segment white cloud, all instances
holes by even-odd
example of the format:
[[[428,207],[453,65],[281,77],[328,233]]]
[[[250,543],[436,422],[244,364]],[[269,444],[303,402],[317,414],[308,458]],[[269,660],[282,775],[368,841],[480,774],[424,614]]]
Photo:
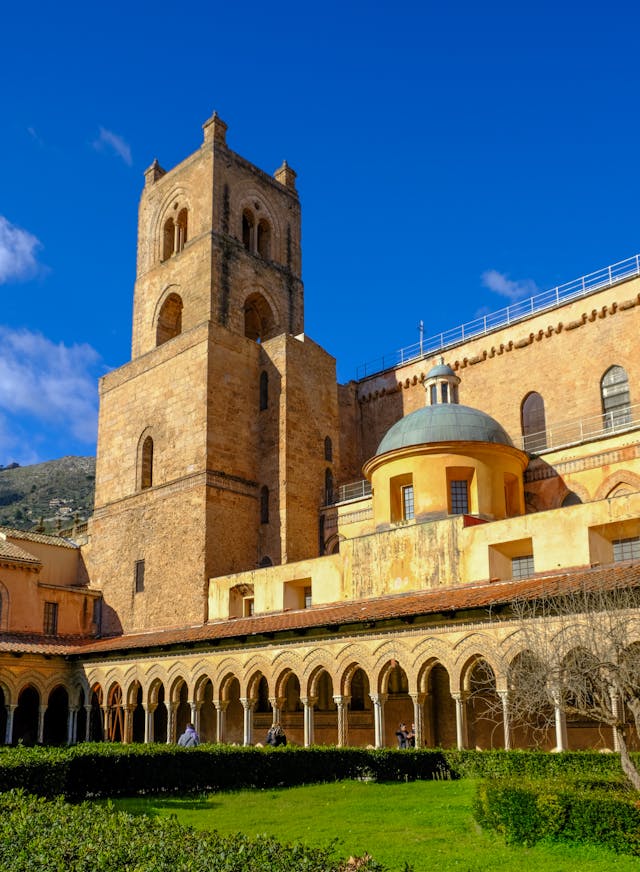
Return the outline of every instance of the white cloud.
[[[4,216],[0,215],[0,285],[10,280],[19,280],[29,278],[37,272],[39,267],[37,262],[36,253],[41,244],[37,238],[29,232],[18,227],[9,222]]]
[[[98,138],[93,142],[93,146],[96,150],[101,151],[109,149],[121,158],[128,166],[132,166],[132,156],[130,147],[123,137],[101,126]]]
[[[24,329],[16,331],[0,325],[0,413],[6,421],[0,432],[7,432],[7,419],[18,417],[17,427],[23,428],[22,416],[67,431],[77,440],[88,444],[95,443],[97,425],[97,397],[96,370],[100,364],[100,358],[96,350],[86,344],[67,346],[62,343],[56,344],[42,335]]]
[[[505,274],[493,269],[485,271],[482,275],[482,284],[490,290],[515,302],[515,301],[538,294],[539,289],[535,282],[529,279],[523,280],[512,280]]]

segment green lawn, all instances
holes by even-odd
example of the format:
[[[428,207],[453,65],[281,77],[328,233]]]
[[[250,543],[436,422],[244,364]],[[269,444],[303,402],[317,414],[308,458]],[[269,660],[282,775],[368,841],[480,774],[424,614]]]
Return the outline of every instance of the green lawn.
[[[337,837],[337,854],[344,856],[368,852],[395,872],[409,862],[417,872],[428,870],[470,872],[494,872],[610,872],[639,872],[640,859],[616,854],[597,848],[565,844],[544,844],[531,848],[507,847],[499,836],[479,830],[472,817],[471,806],[475,788],[471,780],[390,784],[344,782],[286,789],[216,794],[200,799],[168,799],[156,798],[115,800],[115,806],[131,812],[158,815],[176,814],[180,822],[198,828],[216,830],[226,834],[241,832],[249,836],[260,834],[273,835],[281,841],[295,841],[324,846]]]

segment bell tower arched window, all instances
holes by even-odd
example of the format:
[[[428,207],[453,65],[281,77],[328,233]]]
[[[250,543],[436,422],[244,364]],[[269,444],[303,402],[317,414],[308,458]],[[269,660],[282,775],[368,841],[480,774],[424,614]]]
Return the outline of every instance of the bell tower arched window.
[[[182,313],[183,305],[181,297],[177,294],[171,293],[164,302],[159,312],[156,330],[156,347],[182,333]]]
[[[607,370],[601,379],[601,394],[604,423],[604,429],[611,429],[631,423],[630,393],[627,374],[623,367],[615,364]]]
[[[175,236],[175,225],[173,218],[169,218],[164,224],[163,233],[163,240],[162,261],[167,260],[174,254]]]
[[[521,417],[524,451],[535,452],[543,450],[547,448],[546,425],[544,402],[542,396],[536,392],[530,392],[523,401],[521,409]]]

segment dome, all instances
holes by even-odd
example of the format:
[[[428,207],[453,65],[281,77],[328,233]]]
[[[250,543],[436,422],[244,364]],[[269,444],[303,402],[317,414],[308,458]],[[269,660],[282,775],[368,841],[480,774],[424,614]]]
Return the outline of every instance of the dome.
[[[432,368],[426,375],[426,379],[429,379],[439,377],[448,377],[455,376],[453,369],[449,366],[443,363],[439,363]]]
[[[466,406],[455,404],[440,404],[424,407],[402,418],[388,430],[379,445],[376,454],[378,456],[390,451],[416,445],[442,442],[461,441],[469,441],[499,444],[513,447],[512,441],[501,425],[486,413]]]

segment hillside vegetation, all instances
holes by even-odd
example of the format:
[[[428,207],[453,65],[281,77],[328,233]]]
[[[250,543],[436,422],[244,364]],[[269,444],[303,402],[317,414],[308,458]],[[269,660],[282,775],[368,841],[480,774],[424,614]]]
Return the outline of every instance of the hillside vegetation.
[[[44,525],[47,532],[72,525],[76,516],[79,521],[86,520],[92,512],[95,480],[95,457],[70,457],[27,466],[14,466],[0,469],[0,525],[25,530],[33,530],[44,518]]]

